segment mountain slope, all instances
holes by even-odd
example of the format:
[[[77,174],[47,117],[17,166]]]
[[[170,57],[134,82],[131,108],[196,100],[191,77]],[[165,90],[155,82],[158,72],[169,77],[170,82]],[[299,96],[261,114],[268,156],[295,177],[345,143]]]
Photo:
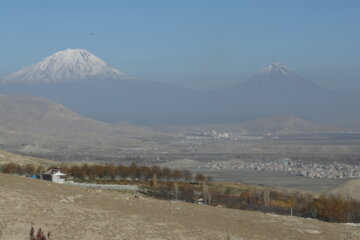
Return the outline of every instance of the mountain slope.
[[[56,53],[46,58],[42,61],[34,65],[25,68],[4,78],[0,83],[0,94],[13,95],[29,95],[43,97],[60,103],[82,115],[92,118],[105,121],[114,122],[121,120],[137,123],[149,123],[171,119],[175,119],[179,116],[184,115],[190,116],[192,114],[197,113],[195,105],[198,101],[199,97],[196,92],[171,85],[155,82],[150,82],[139,80],[132,80],[120,71],[111,67],[106,63],[92,54],[85,50],[77,49],[68,49]]]
[[[232,87],[216,91],[214,93],[213,107],[220,109],[224,115],[229,115],[240,112],[249,116],[280,115],[294,115],[324,124],[330,124],[335,123],[340,126],[357,125],[350,115],[358,115],[360,107],[359,101],[352,97],[319,86],[305,79],[287,67],[278,63],[274,63],[263,69],[245,81],[238,84]]]
[[[246,81],[229,88],[205,92],[190,90],[167,84],[140,80],[132,80],[119,70],[113,68],[103,61],[87,51],[79,49],[68,49],[54,54],[34,65],[25,68],[7,77],[0,82],[0,94],[11,95],[29,95],[43,97],[60,103],[84,116],[102,121],[115,122],[120,120],[143,125],[205,124],[220,123],[238,123],[266,115],[295,115],[321,123],[339,123],[343,125],[351,124],[355,126],[360,124],[352,116],[358,119],[360,106],[356,99],[341,95],[317,85],[305,79],[284,65],[277,63],[272,64],[257,73]]]
[[[1,150],[0,151],[0,165],[8,163],[14,163],[22,165],[31,164],[36,165],[49,166],[58,164],[58,162],[53,161],[45,159],[29,157],[27,156],[15,154]]]
[[[270,116],[262,118],[249,122],[242,124],[238,127],[250,133],[263,133],[261,134],[269,133],[282,134],[305,133],[324,133],[335,132],[336,129],[328,127],[322,125],[307,121],[298,117],[291,115],[277,115],[273,116]]]
[[[0,96],[0,144],[5,147],[11,148],[25,152],[35,152],[43,153],[55,151],[75,151],[81,149],[89,149],[93,148],[102,149],[114,149],[135,144],[146,143],[143,138],[154,134],[151,130],[134,126],[126,123],[120,122],[116,124],[110,124],[90,119],[83,117],[56,103],[42,98],[26,96]]]
[[[219,91],[220,96],[227,96],[228,102],[238,103],[232,105],[232,110],[237,109],[248,112],[264,114],[294,114],[305,113],[312,109],[319,109],[320,106],[327,106],[331,108],[331,103],[337,100],[337,96],[332,92],[313,83],[303,78],[285,66],[278,63],[270,65],[257,73],[245,81],[235,86]]]
[[[351,198],[355,200],[360,201],[360,179],[355,179],[349,181],[330,191],[329,190],[329,194],[340,195],[342,196]]]
[[[272,134],[290,134],[313,133],[337,133],[345,131],[345,129],[327,126],[305,120],[296,116],[292,115],[272,115],[264,117],[258,118],[254,120],[238,124],[215,124],[203,125],[181,126],[160,126],[153,129],[166,133],[177,133],[179,132],[187,134],[202,134],[205,132],[210,132],[214,130],[221,133],[224,132],[236,134],[247,135],[264,135],[269,133]]]

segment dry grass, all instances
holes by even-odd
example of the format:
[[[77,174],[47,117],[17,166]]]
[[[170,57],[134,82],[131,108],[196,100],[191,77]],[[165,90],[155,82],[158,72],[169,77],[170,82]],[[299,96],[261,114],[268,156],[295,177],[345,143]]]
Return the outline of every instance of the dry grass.
[[[9,152],[3,151],[5,150],[0,150],[0,165],[7,163],[11,163],[10,162],[22,165],[31,164],[38,166],[39,165],[47,166],[54,165],[59,164],[55,162],[50,160],[39,158],[30,157],[22,155],[14,154]]]
[[[142,196],[135,198],[133,194],[110,191],[87,190],[74,187],[9,175],[0,174],[0,213],[1,239],[8,240],[16,240],[23,239],[29,232],[29,222],[44,229],[51,229],[54,239],[66,239],[97,240],[101,239],[112,240],[138,239],[205,240],[216,240],[220,239],[245,240],[249,239],[260,240],[285,239],[289,240],[316,239],[338,240],[347,235],[359,240],[359,227],[347,225],[326,223],[310,219],[306,219],[247,211],[243,211],[204,206],[187,203],[158,200]]]

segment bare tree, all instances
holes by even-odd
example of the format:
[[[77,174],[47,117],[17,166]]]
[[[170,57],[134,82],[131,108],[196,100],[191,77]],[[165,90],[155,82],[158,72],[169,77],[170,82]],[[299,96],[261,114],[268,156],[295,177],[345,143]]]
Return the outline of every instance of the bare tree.
[[[157,187],[157,178],[156,174],[153,174],[151,185],[152,186],[154,195],[156,195]]]
[[[192,175],[191,171],[187,170],[183,170],[182,173],[183,177],[186,182],[191,182],[193,178]]]
[[[170,168],[166,167],[162,169],[162,173],[166,181],[169,181],[171,179],[172,175],[172,170]]]
[[[174,199],[177,200],[178,200],[179,196],[179,187],[177,183],[175,181],[172,187],[172,191],[171,193]]]
[[[172,178],[175,180],[173,181],[177,181],[183,177],[183,173],[181,171],[176,169],[176,171],[175,169],[172,173]]]
[[[201,190],[204,201],[206,203],[210,205],[211,201],[211,194],[208,188],[208,186],[205,180],[204,179],[201,183]]]
[[[155,173],[157,177],[160,181],[163,177],[162,174],[162,171],[160,167],[156,165],[152,167],[152,172],[154,175]]]

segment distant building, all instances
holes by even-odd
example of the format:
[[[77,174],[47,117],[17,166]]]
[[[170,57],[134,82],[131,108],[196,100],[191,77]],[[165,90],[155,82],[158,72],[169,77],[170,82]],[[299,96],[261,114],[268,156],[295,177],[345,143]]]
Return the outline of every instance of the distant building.
[[[60,169],[51,169],[42,174],[42,176],[43,180],[54,181],[52,182],[60,183],[64,183],[66,178],[66,174],[62,173],[61,173]]]
[[[205,202],[203,198],[199,198],[195,200],[196,205],[197,204],[201,204],[201,205],[205,204]]]

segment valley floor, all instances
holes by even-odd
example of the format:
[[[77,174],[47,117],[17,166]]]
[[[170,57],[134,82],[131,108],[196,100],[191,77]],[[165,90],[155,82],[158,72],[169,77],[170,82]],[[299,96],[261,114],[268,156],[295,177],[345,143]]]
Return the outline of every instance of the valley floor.
[[[51,231],[54,239],[108,239],[127,239],[131,240],[140,239],[231,239],[235,240],[258,239],[285,239],[289,240],[304,239],[324,239],[331,240],[360,239],[360,226],[320,222],[316,220],[236,210],[205,206],[187,203],[158,200],[147,197],[134,198],[133,194],[113,191],[106,191],[88,190],[75,187],[21,177],[0,174],[0,239],[11,240],[26,239],[32,223],[35,228],[41,227],[47,231]]]

